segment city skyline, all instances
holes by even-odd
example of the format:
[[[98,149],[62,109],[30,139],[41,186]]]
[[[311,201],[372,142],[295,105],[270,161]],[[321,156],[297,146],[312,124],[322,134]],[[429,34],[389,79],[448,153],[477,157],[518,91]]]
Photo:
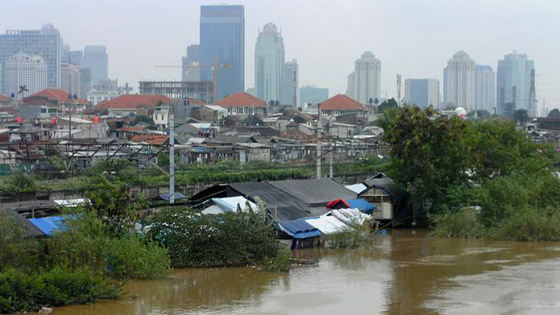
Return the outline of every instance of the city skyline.
[[[547,106],[556,107],[560,105],[560,91],[556,88],[560,83],[560,76],[553,71],[560,68],[560,60],[554,56],[560,52],[560,43],[544,42],[544,38],[554,38],[554,30],[560,20],[560,3],[549,1],[475,1],[474,5],[453,1],[429,0],[420,4],[412,1],[354,1],[335,3],[286,1],[281,3],[265,1],[237,1],[227,3],[244,5],[245,11],[245,88],[252,87],[254,80],[254,47],[259,27],[269,22],[275,23],[282,32],[286,45],[286,61],[297,57],[300,68],[300,85],[311,84],[330,88],[332,94],[345,93],[348,71],[352,69],[355,56],[370,49],[383,63],[381,96],[396,97],[396,74],[401,72],[403,79],[429,77],[443,81],[441,70],[451,54],[464,49],[478,64],[489,65],[496,70],[498,60],[515,50],[528,54],[536,64],[536,93],[540,106],[545,98]],[[180,69],[156,69],[157,64],[179,64],[187,45],[199,43],[199,23],[200,5],[210,4],[206,1],[179,2],[170,0],[168,5],[160,7],[148,1],[124,1],[114,4],[114,10],[97,14],[84,14],[79,12],[94,13],[108,1],[102,0],[95,4],[84,3],[79,11],[66,0],[58,1],[55,5],[32,0],[15,1],[7,0],[0,2],[0,10],[12,12],[0,21],[0,32],[16,29],[37,29],[50,22],[60,31],[65,43],[74,48],[102,42],[111,53],[110,63],[111,77],[135,86],[141,79],[181,79]],[[334,19],[339,20],[341,16],[346,18],[344,23],[331,23]],[[316,12],[321,12],[320,17],[305,18]],[[122,15],[130,14],[131,19],[123,19]],[[158,23],[146,23],[148,18]],[[30,5],[37,10],[26,10]]]

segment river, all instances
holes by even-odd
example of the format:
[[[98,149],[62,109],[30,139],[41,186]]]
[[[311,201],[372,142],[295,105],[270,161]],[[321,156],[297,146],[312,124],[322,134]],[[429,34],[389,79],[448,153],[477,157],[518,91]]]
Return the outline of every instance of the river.
[[[123,288],[130,293],[120,300],[100,302],[95,304],[55,308],[53,314],[287,314],[504,314],[560,314],[560,243],[500,242],[495,241],[431,238],[426,231],[395,230],[384,236],[375,236],[373,247],[366,249],[348,250],[309,249],[293,251],[293,255],[300,258],[319,258],[318,266],[297,267],[288,273],[267,273],[251,268],[184,269],[174,270],[168,279],[148,281],[130,281]]]

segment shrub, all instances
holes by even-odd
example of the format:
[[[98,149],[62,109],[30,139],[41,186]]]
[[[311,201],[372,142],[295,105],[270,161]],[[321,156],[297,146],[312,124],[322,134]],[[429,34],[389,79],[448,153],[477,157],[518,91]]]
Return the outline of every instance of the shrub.
[[[26,236],[23,226],[21,226],[19,221],[12,217],[8,216],[7,212],[0,210],[0,271],[7,267],[16,267],[23,270],[34,270],[42,259],[41,254],[41,247],[38,241],[30,238]]]
[[[437,214],[430,217],[430,218],[435,225],[435,229],[432,233],[433,236],[440,237],[448,237],[471,238],[479,238],[483,236],[485,231],[485,228],[480,221],[478,212],[471,208],[466,208],[455,212],[449,212]]]
[[[0,274],[0,313],[9,313],[21,311],[35,311],[42,306],[60,306],[79,303],[91,303],[99,299],[116,299],[120,294],[120,288],[110,283],[98,276],[93,275],[90,271],[82,269],[73,270],[62,267],[56,267],[51,270],[34,274],[26,274],[21,271],[13,269],[7,269]]]
[[[342,232],[323,236],[322,239],[326,247],[337,249],[348,248],[354,248],[365,247],[370,239],[370,233],[367,227],[364,225],[354,223],[348,225]]]
[[[161,211],[150,222],[150,236],[156,241],[164,245],[168,250],[172,266],[177,267],[206,267],[255,265],[267,257],[277,257],[280,242],[275,238],[273,226],[264,223],[263,216],[256,213],[229,213],[218,215],[201,215],[190,209],[170,208]]]
[[[492,231],[491,236],[498,239],[518,241],[556,241],[560,240],[560,213],[558,209],[550,208],[546,208],[524,207],[515,212],[512,216],[506,219],[502,222]]]
[[[260,264],[261,270],[268,272],[289,272],[291,265],[291,251],[286,247],[281,247],[278,251],[277,256],[273,257],[265,257]]]
[[[69,229],[54,234],[48,242],[50,266],[64,265],[74,268],[87,267],[97,273],[117,279],[148,279],[164,277],[169,271],[170,262],[165,249],[150,241],[145,241],[132,234],[121,237],[115,237],[105,233],[101,219],[83,212],[75,220],[66,220]]]

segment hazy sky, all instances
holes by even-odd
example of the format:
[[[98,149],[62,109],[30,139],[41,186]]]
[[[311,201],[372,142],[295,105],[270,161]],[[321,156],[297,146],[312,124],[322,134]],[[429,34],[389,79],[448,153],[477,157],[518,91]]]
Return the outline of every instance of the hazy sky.
[[[464,50],[479,64],[489,64],[495,71],[498,59],[515,50],[529,55],[535,62],[537,78],[537,97],[542,105],[543,97],[549,107],[560,105],[560,0],[331,0],[241,0],[229,3],[245,5],[245,28],[246,50],[245,88],[253,86],[254,47],[259,28],[272,21],[282,30],[286,51],[286,60],[297,58],[300,68],[300,84],[311,84],[329,88],[331,95],[345,92],[348,73],[352,71],[354,61],[367,49],[382,61],[382,93],[396,97],[396,74],[400,72],[404,78],[436,78],[440,80],[440,91],[443,95],[441,80],[447,60],[458,50]],[[197,0],[102,0],[89,1],[68,0],[0,0],[0,32],[10,29],[38,29],[43,23],[52,23],[61,33],[65,43],[73,49],[82,49],[85,44],[106,44],[109,55],[109,76],[131,84],[137,89],[137,81],[143,79],[180,79],[180,69],[157,69],[154,65],[179,65],[187,45],[199,42],[199,25],[200,5],[217,3]]]

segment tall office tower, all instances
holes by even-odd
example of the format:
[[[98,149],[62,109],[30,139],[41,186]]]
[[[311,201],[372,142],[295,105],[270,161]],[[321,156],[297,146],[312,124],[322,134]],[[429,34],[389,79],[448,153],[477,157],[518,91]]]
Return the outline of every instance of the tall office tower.
[[[497,110],[499,115],[512,116],[515,110],[522,109],[527,110],[529,116],[533,118],[536,114],[535,101],[535,93],[531,91],[532,81],[534,90],[534,61],[528,59],[528,55],[515,53],[505,55],[503,60],[498,60],[497,79]]]
[[[448,61],[447,66],[444,70],[444,103],[452,105],[456,107],[463,107],[468,112],[474,109],[475,97],[475,62],[463,51],[459,51]]]
[[[355,93],[355,80],[356,72],[354,71],[350,73],[347,78],[347,86],[346,95],[351,98],[355,99],[356,98]]]
[[[201,69],[200,60],[200,45],[193,45],[188,46],[186,50],[186,56],[182,57],[182,81],[186,81],[191,82],[196,81],[200,81],[200,73]]]
[[[293,107],[297,107],[299,95],[299,66],[296,59],[292,59],[294,60],[286,62],[284,66],[283,77],[283,83],[282,94],[280,99],[281,105],[292,105]]]
[[[69,59],[68,63],[76,65],[78,65],[81,69],[83,57],[83,53],[81,50],[78,50],[74,51],[70,51],[69,54]]]
[[[360,58],[355,61],[354,82],[354,93],[353,97],[360,103],[365,104],[373,103],[375,99],[380,97],[381,91],[381,62],[369,51],[365,51]]]
[[[477,65],[475,69],[475,109],[480,110],[485,110],[494,115],[495,102],[496,96],[495,73],[491,67],[487,65]]]
[[[21,52],[9,57],[5,64],[6,89],[9,96],[12,92],[18,100],[35,93],[47,88],[48,74],[48,68],[46,63],[42,57],[38,55],[30,55]],[[25,86],[29,91],[20,94],[20,86]]]
[[[7,94],[12,92],[7,90],[6,81],[6,62],[8,58],[20,52],[31,55],[38,55],[42,57],[47,67],[47,88],[60,88],[60,68],[62,56],[63,45],[59,31],[55,29],[52,25],[48,24],[43,26],[40,30],[9,30],[4,34],[0,34],[0,92]]]
[[[91,91],[92,87],[91,69],[87,68],[83,68],[81,69],[80,70],[80,98],[87,99],[87,94]]]
[[[425,108],[429,106],[437,107],[439,103],[439,81],[436,79],[405,79],[405,96],[404,101],[408,104],[412,105],[413,104],[421,108]]]
[[[80,69],[78,65],[71,64],[67,63],[63,63],[61,67],[61,88],[69,94],[78,96],[81,95],[81,89],[80,84],[81,78]]]
[[[91,74],[92,84],[95,85],[108,80],[108,55],[106,51],[106,47],[101,45],[94,45],[92,46],[85,46],[83,56],[82,64],[82,68],[87,68],[91,69]]]
[[[322,88],[311,86],[304,86],[300,88],[300,107],[305,109],[306,105],[316,104],[324,101],[329,98],[329,88]]]
[[[216,95],[217,101],[236,92],[244,91],[244,47],[245,43],[244,38],[244,7],[241,5],[201,5],[200,32],[200,61],[203,67],[201,69],[201,81],[212,81],[212,73],[210,65],[216,66]]]
[[[63,44],[62,56],[61,63],[69,63],[70,57],[70,45],[66,44]]]
[[[254,66],[255,74],[254,78],[257,97],[268,102],[269,101],[279,102],[281,97],[283,86],[283,72],[285,64],[285,53],[283,40],[281,35],[278,31],[276,26],[272,23],[267,23],[259,33],[255,47],[255,61]]]

